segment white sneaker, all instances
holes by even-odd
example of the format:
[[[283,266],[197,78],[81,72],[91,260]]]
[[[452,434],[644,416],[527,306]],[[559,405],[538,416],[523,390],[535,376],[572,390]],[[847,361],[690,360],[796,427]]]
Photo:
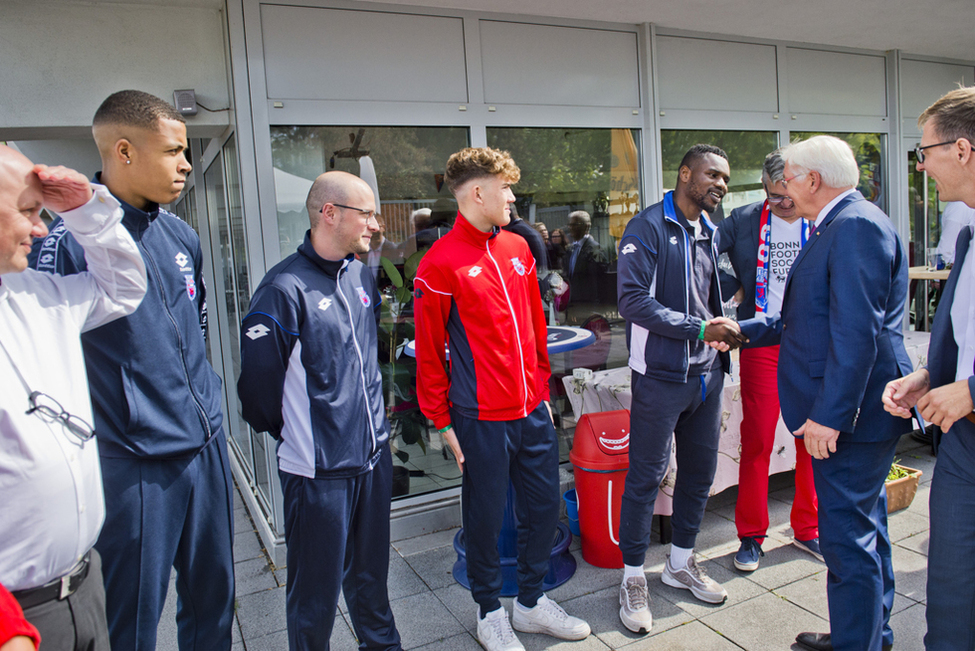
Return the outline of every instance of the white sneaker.
[[[482,617],[478,616],[477,633],[477,638],[482,647],[488,651],[525,651],[524,647],[513,632],[506,612],[502,606]]]
[[[647,582],[645,576],[632,576],[625,579],[620,588],[620,618],[625,627],[635,633],[649,633],[652,626],[652,617],[649,606],[650,599],[648,593]]]
[[[558,638],[568,640],[582,640],[591,634],[591,627],[581,619],[570,616],[555,602],[543,594],[537,602],[536,606],[532,608],[525,607],[516,599],[513,609],[512,618],[512,624],[515,630],[528,633],[543,633]]]
[[[725,589],[718,583],[709,577],[704,570],[697,563],[693,554],[689,559],[686,566],[682,568],[672,568],[669,554],[661,576],[663,583],[672,587],[690,590],[697,598],[708,603],[721,604],[727,599],[728,595]]]

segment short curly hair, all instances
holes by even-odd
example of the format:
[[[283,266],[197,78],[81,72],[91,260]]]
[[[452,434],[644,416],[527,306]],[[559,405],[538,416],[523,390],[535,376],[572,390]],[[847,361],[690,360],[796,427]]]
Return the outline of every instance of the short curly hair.
[[[456,195],[458,189],[472,179],[490,176],[500,176],[510,183],[517,183],[521,175],[520,170],[508,152],[486,147],[480,148],[466,148],[450,156],[447,162],[445,180],[447,186],[451,193]]]

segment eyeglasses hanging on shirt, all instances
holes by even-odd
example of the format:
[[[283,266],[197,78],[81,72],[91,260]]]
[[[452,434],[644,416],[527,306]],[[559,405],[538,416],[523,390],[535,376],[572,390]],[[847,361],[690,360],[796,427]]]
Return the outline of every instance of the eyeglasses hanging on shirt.
[[[80,440],[83,444],[94,436],[94,428],[87,421],[65,410],[56,399],[42,392],[32,390],[19,370],[14,360],[0,340],[0,346],[10,361],[13,369],[27,392],[29,408],[24,413],[29,414],[36,414],[40,418],[49,422],[60,422],[67,431]]]

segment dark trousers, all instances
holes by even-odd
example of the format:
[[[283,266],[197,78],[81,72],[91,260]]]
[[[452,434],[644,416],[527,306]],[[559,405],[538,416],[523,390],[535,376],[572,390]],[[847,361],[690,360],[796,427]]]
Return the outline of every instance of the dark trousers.
[[[233,537],[231,479],[225,434],[218,432],[208,446],[193,458],[173,460],[101,458],[106,507],[106,520],[96,546],[103,558],[108,622],[113,648],[120,650],[155,651],[157,627],[164,604],[172,568],[176,569],[178,643],[181,650],[230,651],[234,611]]]
[[[621,506],[619,547],[626,565],[642,565],[649,545],[654,503],[661,483],[669,465],[672,442],[676,441],[677,473],[673,502],[673,544],[682,548],[693,548],[704,513],[709,491],[716,471],[724,374],[720,367],[703,376],[690,377],[686,383],[661,381],[632,371],[632,392],[629,464]]]
[[[499,608],[502,580],[498,542],[503,519],[509,480],[514,488],[518,528],[517,535],[518,557],[517,565],[518,601],[526,607],[534,607],[542,593],[542,585],[548,570],[559,514],[558,445],[557,436],[545,404],[541,403],[527,417],[510,421],[483,421],[467,418],[451,410],[452,423],[465,458],[462,486],[462,513],[469,578],[473,597],[480,607],[482,616]]]
[[[893,644],[893,634],[888,623],[894,596],[894,578],[891,560],[891,547],[887,530],[887,505],[884,481],[889,471],[898,439],[878,442],[837,442],[837,449],[828,459],[812,461],[817,494],[819,498],[819,528],[821,549],[828,569],[827,588],[832,639],[835,651],[880,651],[883,644]]]
[[[970,651],[975,648],[975,425],[966,419],[961,419],[942,437],[930,490],[930,538],[928,554],[927,599],[926,611],[928,630],[924,640],[926,649],[930,651]]]
[[[38,629],[42,639],[41,648],[45,651],[109,651],[110,647],[105,611],[105,592],[103,584],[101,559],[97,551],[92,550],[88,574],[76,592],[63,600],[52,600],[23,610],[25,618]]]
[[[392,480],[392,456],[387,446],[373,470],[354,477],[338,479],[313,479],[279,471],[285,507],[285,533],[287,545],[287,626],[290,651],[328,651],[341,589],[344,594],[353,628],[361,649],[388,650],[402,649],[389,602],[387,588]]]

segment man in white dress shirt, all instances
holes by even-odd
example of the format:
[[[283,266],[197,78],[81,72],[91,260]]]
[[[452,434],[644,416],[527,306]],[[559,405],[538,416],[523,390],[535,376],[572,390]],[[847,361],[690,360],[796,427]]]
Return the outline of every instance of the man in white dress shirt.
[[[93,186],[82,174],[62,167],[34,166],[24,155],[0,144],[0,496],[0,581],[20,603],[27,619],[39,629],[45,651],[105,650],[109,648],[100,560],[93,547],[104,520],[104,502],[96,441],[93,437],[91,404],[80,338],[80,333],[131,313],[138,307],[146,290],[145,266],[136,245],[121,223],[122,211],[117,201],[101,186]],[[90,271],[68,278],[27,270],[27,258],[33,239],[48,234],[39,214],[44,206],[59,213],[69,229],[84,247]]]
[[[946,285],[932,328],[927,366],[888,384],[882,397],[885,408],[891,413],[910,419],[910,409],[916,406],[924,420],[936,425],[934,444],[938,454],[930,492],[930,532],[926,611],[928,631],[923,642],[929,651],[975,649],[975,417],[972,410],[975,393],[975,250],[972,225],[964,226],[956,241],[954,264]],[[975,209],[975,86],[951,91],[926,109],[917,122],[923,133],[917,148],[917,168],[935,180],[941,200],[960,201]]]

